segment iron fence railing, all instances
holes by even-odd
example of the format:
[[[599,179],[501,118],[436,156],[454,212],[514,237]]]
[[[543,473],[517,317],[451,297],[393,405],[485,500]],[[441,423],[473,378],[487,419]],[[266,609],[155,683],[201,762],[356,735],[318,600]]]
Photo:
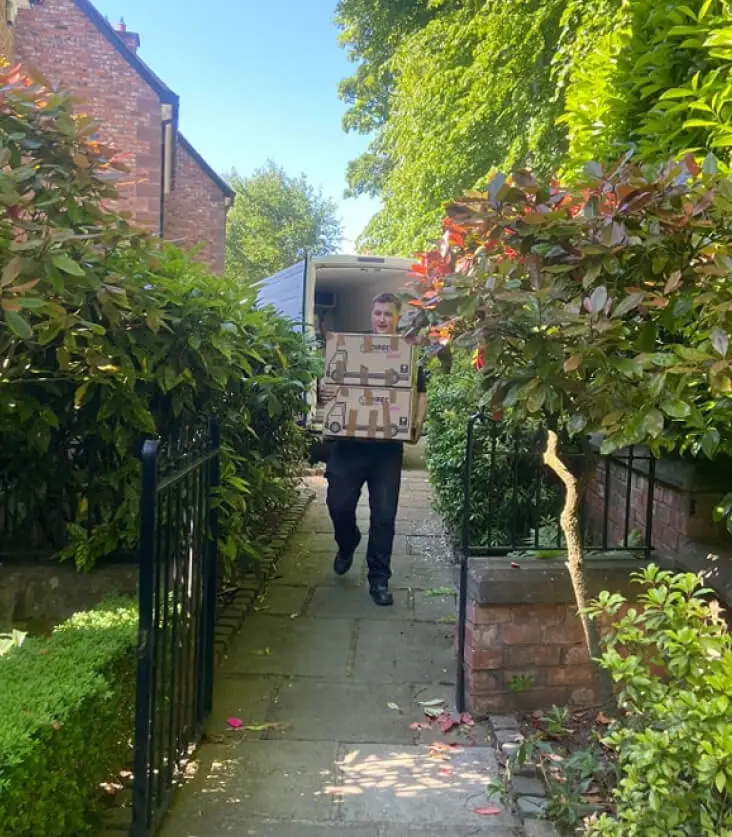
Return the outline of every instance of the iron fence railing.
[[[149,440],[143,445],[140,538],[139,622],[132,837],[153,835],[168,805],[174,782],[192,748],[197,744],[212,704],[217,566],[217,516],[215,494],[219,484],[220,435],[218,425],[212,420],[207,427],[183,430],[164,442]]]

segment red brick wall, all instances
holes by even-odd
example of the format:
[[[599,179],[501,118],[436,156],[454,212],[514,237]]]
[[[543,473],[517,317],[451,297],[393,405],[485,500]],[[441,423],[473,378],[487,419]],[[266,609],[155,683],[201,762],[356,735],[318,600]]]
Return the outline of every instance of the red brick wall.
[[[467,613],[465,654],[466,672],[466,693],[470,710],[477,716],[521,710],[549,709],[552,705],[590,705],[596,698],[593,668],[585,646],[582,626],[574,608],[565,604],[532,604],[480,605],[470,602]],[[525,677],[526,688],[514,688]]]
[[[718,492],[692,492],[656,481],[653,493],[653,521],[652,544],[661,554],[672,558],[680,554],[689,542],[695,540],[711,543],[729,540],[722,526],[714,523],[712,513],[721,496]],[[628,468],[614,461],[610,470],[608,522],[608,546],[619,545],[624,537]],[[593,543],[601,543],[606,485],[605,476],[607,460],[600,464],[587,492],[585,504],[585,513]],[[629,530],[645,531],[646,511],[648,500],[648,479],[644,474],[633,472],[631,478]]]
[[[160,217],[162,120],[158,94],[145,82],[93,23],[71,0],[47,0],[47,2],[19,12],[15,28],[15,58],[24,64],[38,66],[53,85],[59,83],[82,99],[77,109],[100,121],[100,141],[130,155],[128,162],[135,182],[120,187],[120,209],[131,212],[134,222],[159,233]]]
[[[214,273],[223,273],[225,260],[225,241],[226,207],[225,197],[218,186],[182,145],[178,142],[174,189],[165,199],[165,239],[187,249],[202,244],[198,258],[209,265]]]

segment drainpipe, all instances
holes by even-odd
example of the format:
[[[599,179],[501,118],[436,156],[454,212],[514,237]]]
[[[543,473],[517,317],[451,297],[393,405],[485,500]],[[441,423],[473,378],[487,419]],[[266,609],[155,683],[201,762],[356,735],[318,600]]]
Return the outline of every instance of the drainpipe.
[[[173,190],[175,156],[174,152],[175,146],[175,117],[173,105],[165,102],[161,106],[162,128],[161,161],[161,183],[159,233],[161,241],[165,238],[165,206],[166,198]]]

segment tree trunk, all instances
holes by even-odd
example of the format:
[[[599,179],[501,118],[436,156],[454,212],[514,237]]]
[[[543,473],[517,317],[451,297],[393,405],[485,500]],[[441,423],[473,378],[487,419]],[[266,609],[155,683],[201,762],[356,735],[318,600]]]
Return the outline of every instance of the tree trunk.
[[[561,459],[558,450],[558,436],[555,431],[549,430],[543,458],[545,463],[561,480],[565,488],[565,500],[560,519],[560,524],[566,540],[569,573],[578,610],[583,629],[588,650],[593,661],[601,656],[600,634],[596,624],[583,612],[588,604],[584,566],[584,552],[579,521],[580,499],[578,480]],[[595,663],[600,703],[605,707],[613,707],[615,703],[611,677],[608,672]]]

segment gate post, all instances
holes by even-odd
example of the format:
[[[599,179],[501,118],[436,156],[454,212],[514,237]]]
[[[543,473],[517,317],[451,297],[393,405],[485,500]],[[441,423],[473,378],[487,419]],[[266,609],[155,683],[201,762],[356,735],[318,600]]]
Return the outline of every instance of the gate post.
[[[159,441],[147,440],[142,447],[142,486],[140,504],[140,521],[138,617],[137,684],[136,692],[134,768],[132,837],[147,834],[150,817],[150,776],[152,693],[151,683],[153,675],[152,666],[154,651],[155,632],[153,624],[156,551],[156,532]]]
[[[201,712],[200,721],[209,714],[212,708],[215,647],[215,620],[218,566],[218,514],[220,475],[220,427],[216,419],[211,417],[208,424],[209,440],[209,450],[216,452],[208,462],[207,475],[207,494],[209,506],[208,518],[209,536],[205,559],[204,581],[205,585],[204,601],[203,647],[205,655],[200,706]]]

